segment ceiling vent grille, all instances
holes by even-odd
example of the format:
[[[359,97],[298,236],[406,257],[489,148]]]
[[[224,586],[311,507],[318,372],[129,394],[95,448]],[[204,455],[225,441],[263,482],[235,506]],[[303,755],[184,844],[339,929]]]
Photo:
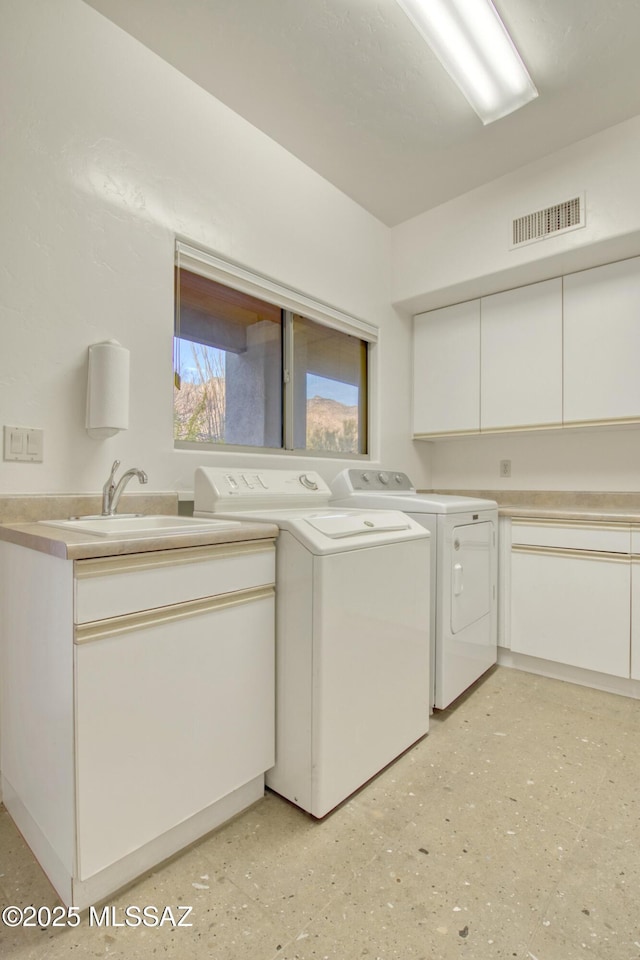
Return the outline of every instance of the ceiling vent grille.
[[[584,194],[520,217],[513,220],[511,244],[512,248],[525,244],[544,239],[585,226],[585,211]]]

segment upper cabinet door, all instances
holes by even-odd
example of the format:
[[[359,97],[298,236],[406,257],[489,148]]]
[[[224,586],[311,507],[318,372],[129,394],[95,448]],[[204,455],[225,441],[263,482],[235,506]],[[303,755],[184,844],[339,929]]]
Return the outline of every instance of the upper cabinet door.
[[[640,356],[640,258],[632,258],[564,277],[564,419],[566,423],[584,422],[623,421],[627,419],[640,419],[640,377],[638,360]]]
[[[530,428],[562,424],[562,279],[556,278],[504,292],[481,299],[481,430]]]
[[[413,436],[477,433],[480,427],[480,300],[474,300],[418,315],[414,321],[413,416]]]

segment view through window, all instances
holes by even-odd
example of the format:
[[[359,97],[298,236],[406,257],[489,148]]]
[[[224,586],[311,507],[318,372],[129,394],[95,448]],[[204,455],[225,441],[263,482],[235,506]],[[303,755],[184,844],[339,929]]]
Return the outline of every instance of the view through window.
[[[176,273],[174,437],[179,442],[246,446],[267,449],[294,449],[320,453],[365,454],[367,450],[367,344],[364,340],[309,319],[180,267]]]
[[[294,447],[311,450],[347,453],[362,453],[361,440],[366,437],[366,372],[367,346],[364,341],[313,322],[299,315],[293,315],[293,330]]]

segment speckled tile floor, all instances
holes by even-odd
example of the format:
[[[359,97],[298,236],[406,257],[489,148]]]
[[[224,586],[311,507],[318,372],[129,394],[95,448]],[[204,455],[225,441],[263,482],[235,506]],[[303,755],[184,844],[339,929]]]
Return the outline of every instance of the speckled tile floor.
[[[640,702],[503,668],[496,668],[454,707],[432,718],[431,734],[320,824],[271,793],[247,812],[109,901],[121,923],[125,906],[192,906],[191,928],[95,927],[85,915],[74,929],[10,929],[0,924],[0,956],[5,960],[61,960],[67,956],[231,960],[493,960],[500,957],[521,960],[638,960],[640,954],[640,798],[638,768],[640,757]],[[3,905],[56,905],[57,897],[4,810],[0,807],[0,900]]]

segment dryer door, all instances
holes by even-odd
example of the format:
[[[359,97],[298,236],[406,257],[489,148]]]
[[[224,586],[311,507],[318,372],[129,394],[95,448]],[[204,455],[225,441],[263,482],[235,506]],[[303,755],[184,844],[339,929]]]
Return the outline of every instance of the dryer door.
[[[454,635],[464,630],[471,624],[488,615],[491,608],[491,552],[493,525],[489,521],[461,525],[453,527],[451,562],[451,603],[450,607],[451,631]]]

